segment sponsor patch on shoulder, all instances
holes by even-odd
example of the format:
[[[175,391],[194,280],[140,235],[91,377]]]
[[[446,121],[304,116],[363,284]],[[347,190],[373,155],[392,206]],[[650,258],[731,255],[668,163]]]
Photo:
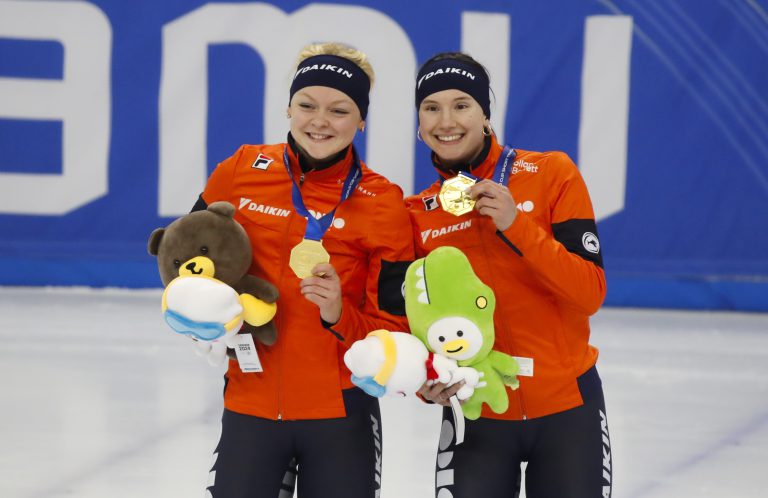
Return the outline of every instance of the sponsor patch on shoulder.
[[[261,153],[260,153],[252,165],[252,168],[257,169],[263,170],[267,170],[268,166],[275,160],[273,159]]]

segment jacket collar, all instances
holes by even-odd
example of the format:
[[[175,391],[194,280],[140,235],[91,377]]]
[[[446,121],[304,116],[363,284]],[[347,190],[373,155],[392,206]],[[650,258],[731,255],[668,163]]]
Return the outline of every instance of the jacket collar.
[[[480,153],[469,163],[457,165],[450,169],[443,168],[438,162],[434,152],[431,155],[433,165],[441,178],[446,179],[451,178],[457,175],[462,171],[468,172],[479,178],[491,178],[493,174],[497,160],[501,154],[503,148],[497,141],[494,133],[490,137],[486,137],[484,146]]]
[[[288,153],[290,164],[290,168],[294,175],[311,174],[313,178],[319,179],[344,174],[352,164],[353,158],[353,145],[351,144],[345,149],[322,161],[316,161],[309,158],[296,142],[289,131],[287,139]]]

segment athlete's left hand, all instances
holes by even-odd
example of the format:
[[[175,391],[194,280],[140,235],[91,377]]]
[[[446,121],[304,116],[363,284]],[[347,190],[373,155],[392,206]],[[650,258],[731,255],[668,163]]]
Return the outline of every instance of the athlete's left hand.
[[[499,231],[504,231],[512,224],[517,214],[516,204],[512,195],[508,188],[490,180],[484,179],[468,189],[469,196],[476,201],[474,209],[482,215],[489,216],[493,221]]]
[[[300,289],[305,298],[318,306],[321,318],[326,322],[333,324],[337,323],[341,316],[342,308],[342,295],[340,278],[332,265],[328,263],[322,263],[315,266],[312,271],[313,275],[300,281]]]

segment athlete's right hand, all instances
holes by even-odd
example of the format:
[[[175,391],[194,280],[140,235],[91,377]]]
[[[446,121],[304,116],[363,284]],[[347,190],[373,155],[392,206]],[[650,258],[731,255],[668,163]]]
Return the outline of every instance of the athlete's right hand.
[[[442,406],[450,406],[450,398],[458,392],[465,384],[463,380],[450,386],[439,382],[429,386],[429,382],[425,382],[419,390],[418,393],[422,398],[426,400]]]
[[[332,324],[336,324],[339,320],[341,316],[343,303],[342,300],[341,281],[339,276],[334,267],[329,263],[321,263],[312,268],[313,276],[301,280],[300,285],[300,290],[306,299],[318,306],[321,318],[326,322]]]

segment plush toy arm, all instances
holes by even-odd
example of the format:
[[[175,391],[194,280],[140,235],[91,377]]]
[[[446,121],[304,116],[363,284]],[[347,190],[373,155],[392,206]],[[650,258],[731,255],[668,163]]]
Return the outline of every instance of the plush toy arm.
[[[474,393],[475,389],[481,387],[480,379],[484,374],[471,367],[459,367],[454,372],[450,382],[449,386],[464,380],[465,384],[458,390],[456,394],[459,400],[465,400],[471,397]]]
[[[279,296],[278,290],[274,285],[267,281],[258,277],[248,274],[247,274],[234,286],[238,291],[240,293],[245,293],[250,294],[263,301],[266,303],[272,303],[276,302]]]
[[[201,340],[192,339],[194,343],[194,350],[198,356],[205,357],[210,366],[218,366],[222,364],[227,355],[226,350],[226,346],[217,341],[218,342],[199,341]]]
[[[447,357],[435,353],[432,359],[432,366],[439,377],[431,383],[442,383],[448,385],[456,382],[452,382],[453,373],[458,367],[456,361]]]
[[[253,308],[255,316],[248,314],[244,314],[245,323],[240,333],[248,333],[252,335],[255,341],[269,346],[274,344],[277,339],[277,330],[275,324],[270,321],[274,316],[276,311],[276,307],[270,310],[269,306],[276,302],[279,296],[277,288],[272,284],[258,277],[251,275],[245,275],[238,283],[236,287],[243,295],[248,294],[250,298],[259,302]],[[252,307],[244,305],[246,311]],[[266,316],[270,317],[265,320]]]
[[[270,346],[276,342],[277,338],[277,330],[273,321],[271,321],[259,326],[254,326],[247,323],[244,323],[242,328],[239,333],[242,334],[251,334],[256,342],[259,342],[265,345]]]
[[[511,355],[496,351],[491,351],[488,357],[492,367],[501,377],[504,384],[514,389],[519,388],[519,382],[516,376],[519,370],[519,366],[516,360]]]
[[[260,326],[270,321],[275,315],[277,307],[274,302],[268,303],[249,294],[240,294],[240,301],[243,307],[243,317],[246,322],[254,326]]]

